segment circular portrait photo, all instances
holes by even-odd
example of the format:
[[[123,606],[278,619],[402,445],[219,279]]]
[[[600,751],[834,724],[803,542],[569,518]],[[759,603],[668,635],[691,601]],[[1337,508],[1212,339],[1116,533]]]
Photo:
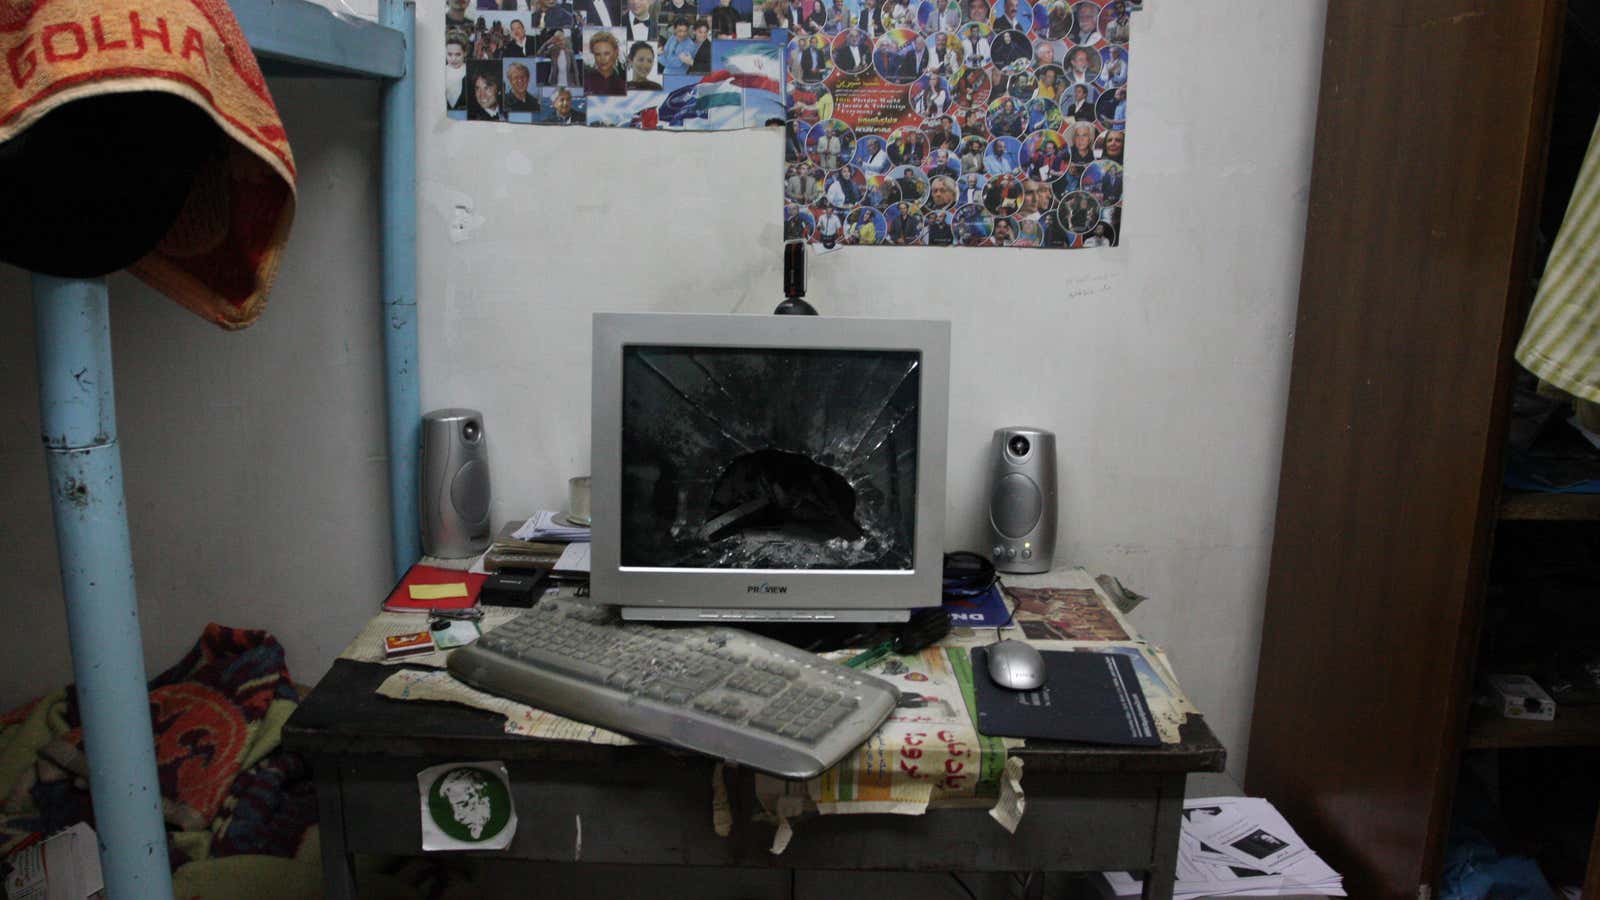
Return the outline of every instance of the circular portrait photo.
[[[889,177],[898,187],[900,202],[919,203],[926,199],[930,179],[918,167],[907,165],[898,167],[890,172]]]
[[[1034,82],[1032,94],[1028,99],[1045,99],[1058,103],[1066,93],[1068,88],[1064,72],[1059,66],[1053,65],[1039,67],[1032,73]]]
[[[926,118],[944,115],[952,109],[954,104],[954,96],[952,86],[948,80],[938,74],[925,74],[912,83],[908,93],[909,104],[913,112]]]
[[[1027,35],[1032,30],[1033,20],[1033,5],[1023,0],[996,0],[993,11],[993,16],[990,21],[993,31],[997,33],[1007,30],[1015,30]]]
[[[785,220],[784,235],[786,241],[810,241],[815,228],[815,218],[809,210],[802,206],[795,204],[785,204]]]
[[[964,54],[960,35],[958,31],[940,31],[927,36],[929,51],[929,65],[927,71],[931,73],[937,73],[951,78],[964,67]]]
[[[953,90],[956,106],[961,109],[986,109],[992,92],[993,80],[986,68],[963,67],[953,77]]]
[[[1034,63],[1035,67],[1054,66],[1059,67],[1064,64],[1066,57],[1066,47],[1063,42],[1046,40],[1041,36],[1034,36],[1033,40],[1034,54]]]
[[[885,209],[901,200],[898,183],[888,175],[867,175],[866,188],[862,201],[862,205]]]
[[[916,29],[925,34],[952,31],[958,29],[964,19],[960,0],[924,0],[918,6],[916,17]]]
[[[828,20],[826,0],[797,0],[793,3],[789,3],[787,15],[779,18],[786,19],[791,32],[816,35],[822,32]]]
[[[957,208],[952,214],[955,230],[955,242],[962,246],[999,246],[992,239],[994,218],[976,204],[967,204]]]
[[[989,65],[991,56],[991,34],[990,27],[986,21],[971,21],[962,25],[961,29],[955,35],[959,46],[962,65],[968,68],[979,68]]]
[[[785,177],[785,198],[810,206],[816,204],[822,195],[826,173],[819,167],[802,163],[787,167]]]
[[[929,181],[928,195],[926,205],[929,209],[944,210],[949,210],[955,207],[958,197],[958,186],[955,177],[948,174],[939,174],[933,176]]]
[[[1095,225],[1090,231],[1083,236],[1082,247],[1087,248],[1113,246],[1117,245],[1116,229],[1109,223],[1103,220]]]
[[[1038,83],[1036,75],[1030,70],[1025,70],[1017,73],[1004,76],[1006,93],[1015,98],[1023,100],[1028,100],[1032,98]]]
[[[929,143],[929,153],[940,150],[955,151],[959,144],[962,130],[952,115],[946,113],[930,117],[924,121],[922,130]]]
[[[1019,71],[1029,67],[1032,61],[1033,51],[1031,42],[1025,33],[1012,29],[996,32],[991,39],[990,59],[993,66],[1003,71]]]
[[[925,232],[925,224],[923,218],[915,205],[904,202],[894,204],[884,211],[889,238],[888,243],[903,245],[916,245],[924,242]]]
[[[1047,0],[1034,5],[1034,25],[1033,32],[1042,39],[1053,42],[1064,40],[1072,30],[1073,18],[1069,0]]]
[[[832,117],[834,99],[830,89],[820,84],[812,85],[795,85],[790,88],[790,96],[791,100],[790,117],[811,124]]]
[[[1024,176],[1023,193],[1020,207],[1015,213],[1015,217],[1020,221],[1043,220],[1048,221],[1048,216],[1056,204],[1056,197],[1050,184],[1044,181]]]
[[[987,120],[987,107],[980,106],[961,111],[957,117],[963,135],[972,135],[982,137],[986,139],[990,137]]]
[[[1065,124],[1064,117],[1055,101],[1042,99],[1027,100],[1028,119],[1025,130],[1030,133],[1041,129],[1054,130],[1059,129]]]
[[[849,167],[829,174],[826,178],[823,193],[823,202],[830,207],[840,209],[856,206],[861,203],[866,194],[867,176],[857,168]]]
[[[1098,158],[1122,164],[1124,160],[1125,138],[1125,130],[1118,128],[1108,130],[1101,135],[1096,144],[1096,154]]]
[[[940,175],[955,177],[961,174],[961,164],[958,157],[951,150],[943,148],[937,148],[931,151],[921,167],[924,174],[930,178]]]
[[[1014,173],[992,177],[984,190],[983,206],[991,214],[997,216],[1007,216],[1017,214],[1022,208],[1026,191],[1024,179]]]
[[[852,159],[852,165],[860,168],[868,175],[882,175],[892,166],[887,154],[887,142],[881,136],[868,134],[859,136]]]
[[[1007,246],[1026,248],[1035,248],[1043,246],[1043,239],[1044,227],[1040,221],[1018,221],[1015,226],[1015,236],[1007,242]]]
[[[819,84],[832,73],[834,65],[828,38],[821,34],[803,34],[791,39],[789,46],[789,65],[797,80],[803,84]]]
[[[912,29],[915,24],[916,8],[917,4],[916,0],[882,0],[879,16],[879,23],[882,31],[890,31],[902,29]]]
[[[1102,61],[1098,52],[1093,48],[1082,46],[1073,46],[1067,53],[1063,65],[1064,77],[1069,84],[1098,84]]]
[[[1012,217],[989,217],[989,224],[990,233],[987,240],[977,246],[1010,246],[1016,240],[1018,223]]]
[[[1080,177],[1079,188],[1081,192],[1089,194],[1103,207],[1115,206],[1122,201],[1123,180],[1122,167],[1116,162],[1101,160],[1087,166]]]
[[[1003,95],[990,103],[987,112],[988,131],[996,137],[1004,136],[1019,137],[1026,132],[1028,113],[1024,103],[1008,95]]]
[[[928,246],[952,246],[955,242],[955,225],[952,210],[948,209],[930,209],[925,207],[923,211],[925,224],[925,241]]]
[[[1108,47],[1100,51],[1101,66],[1098,80],[1102,87],[1109,88],[1126,84],[1128,79],[1129,59],[1128,51],[1121,47]]]
[[[888,159],[893,166],[920,166],[926,158],[930,149],[928,138],[922,130],[908,126],[897,129],[890,134],[886,147]]]
[[[962,4],[963,20],[963,26],[967,23],[983,23],[987,27],[993,15],[993,8],[990,0],[963,0]]]
[[[1051,183],[1066,174],[1070,166],[1064,136],[1053,130],[1039,130],[1031,133],[1021,141],[1020,168],[1027,177]]]
[[[828,0],[826,6],[825,23],[822,29],[823,33],[830,35],[837,35],[857,25],[860,19],[859,0]]]
[[[840,120],[828,119],[818,123],[809,130],[806,140],[807,157],[814,164],[826,170],[836,170],[847,164],[854,153],[856,140],[853,129]]]
[[[984,172],[984,154],[987,148],[987,141],[981,137],[973,136],[965,136],[959,143],[956,153],[962,174],[979,173]]]
[[[892,84],[910,84],[918,79],[926,69],[928,61],[927,39],[913,30],[903,28],[887,32],[877,40],[873,56],[874,67],[879,75]]]
[[[1130,33],[1130,13],[1127,0],[1114,0],[1102,9],[1099,18],[1099,31],[1111,44],[1124,45],[1128,44]]]
[[[1060,105],[1064,118],[1070,122],[1093,123],[1097,121],[1096,102],[1100,94],[1098,88],[1091,84],[1080,83],[1069,86],[1064,90],[1060,101]]]
[[[984,173],[993,176],[1018,173],[1021,171],[1020,156],[1021,145],[1018,138],[1003,136],[991,139],[986,148],[984,159]]]
[[[1065,38],[1073,44],[1086,45],[1097,45],[1104,42],[1104,36],[1100,33],[1098,25],[1102,6],[1090,0],[1081,0],[1072,6],[1072,24]]]
[[[958,198],[957,202],[958,206],[969,205],[982,205],[984,192],[988,186],[989,176],[982,173],[966,173],[957,179]]]
[[[879,243],[887,235],[887,222],[882,212],[873,208],[863,206],[850,211],[845,218],[844,244],[871,245]]]
[[[1081,235],[1090,232],[1100,220],[1100,204],[1088,193],[1080,190],[1071,193],[1062,199],[1056,211],[1057,222],[1062,229],[1073,234]]]
[[[852,28],[842,31],[832,42],[833,65],[837,70],[850,74],[858,74],[868,69],[872,65],[873,43],[863,30]]]
[[[1067,139],[1068,161],[1071,165],[1081,168],[1095,161],[1094,144],[1098,134],[1095,126],[1087,122],[1078,122],[1066,128],[1064,132]]]
[[[1096,105],[1096,111],[1099,123],[1107,128],[1121,128],[1125,125],[1127,86],[1122,86],[1106,90],[1099,98]]]
[[[815,220],[814,235],[816,240],[826,248],[831,249],[837,245],[842,237],[844,229],[843,219],[839,211],[830,207],[823,206],[812,210],[812,214]]]

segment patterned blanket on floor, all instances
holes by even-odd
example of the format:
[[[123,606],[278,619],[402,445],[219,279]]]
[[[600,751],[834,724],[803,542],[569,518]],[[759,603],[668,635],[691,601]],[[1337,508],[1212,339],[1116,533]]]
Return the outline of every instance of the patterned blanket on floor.
[[[237,855],[296,856],[314,833],[316,805],[312,776],[303,758],[280,748],[282,725],[299,702],[279,643],[267,632],[228,628],[211,623],[186,657],[149,683],[149,700],[164,814],[169,832],[169,855],[174,868],[189,862]],[[0,857],[32,834],[48,834],[79,821],[94,822],[75,692],[68,686],[0,717]]]

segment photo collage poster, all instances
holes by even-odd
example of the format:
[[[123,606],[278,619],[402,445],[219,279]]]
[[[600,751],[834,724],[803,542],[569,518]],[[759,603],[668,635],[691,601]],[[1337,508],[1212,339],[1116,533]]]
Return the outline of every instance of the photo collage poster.
[[[915,245],[1077,248],[1115,246],[1121,227],[1131,17],[1138,3],[1111,0],[799,0],[796,18],[800,24],[786,47],[789,109],[784,164],[785,238],[831,249],[843,245]]]
[[[784,121],[782,51],[789,38],[785,9],[753,0],[445,0],[445,104],[447,117],[458,120],[685,130],[722,130],[781,125]]]

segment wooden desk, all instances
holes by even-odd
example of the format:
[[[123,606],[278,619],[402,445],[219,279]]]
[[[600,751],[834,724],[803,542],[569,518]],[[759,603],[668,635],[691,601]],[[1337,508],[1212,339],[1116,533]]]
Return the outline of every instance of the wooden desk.
[[[499,716],[449,704],[392,701],[373,692],[393,668],[339,659],[284,727],[284,745],[309,757],[317,780],[326,896],[343,899],[355,895],[351,853],[418,855],[421,837],[415,774],[429,765],[452,761],[504,760],[512,778],[519,824],[512,846],[496,855],[543,861],[814,869],[944,871],[1147,871],[1145,897],[1171,897],[1185,778],[1189,772],[1221,772],[1226,752],[1200,717],[1190,717],[1180,745],[1158,748],[1112,748],[1033,741],[1022,751],[1027,810],[1015,835],[1009,835],[981,809],[935,809],[922,816],[856,815],[813,817],[800,821],[784,855],[769,853],[774,826],[751,820],[758,807],[749,770],[734,770],[727,781],[735,821],[729,838],[713,832],[710,806],[713,759],[653,745],[614,747],[504,735]]]

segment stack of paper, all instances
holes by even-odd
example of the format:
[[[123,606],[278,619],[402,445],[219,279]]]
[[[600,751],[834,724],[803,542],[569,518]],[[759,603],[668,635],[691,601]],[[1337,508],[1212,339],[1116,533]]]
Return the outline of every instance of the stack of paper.
[[[85,900],[89,898],[103,898],[105,888],[99,856],[97,836],[92,827],[80,822],[38,843],[30,844],[14,852],[4,860],[4,895],[12,900]]]
[[[570,522],[564,515],[554,512],[541,510],[514,532],[512,538],[523,541],[588,542],[591,538],[591,529],[587,526]]]
[[[1306,845],[1268,801],[1258,798],[1226,797],[1185,800],[1178,854],[1174,900],[1212,896],[1267,896],[1300,895],[1345,896],[1341,877]],[[1142,884],[1127,872],[1103,872],[1104,885],[1114,897],[1139,896]]]

